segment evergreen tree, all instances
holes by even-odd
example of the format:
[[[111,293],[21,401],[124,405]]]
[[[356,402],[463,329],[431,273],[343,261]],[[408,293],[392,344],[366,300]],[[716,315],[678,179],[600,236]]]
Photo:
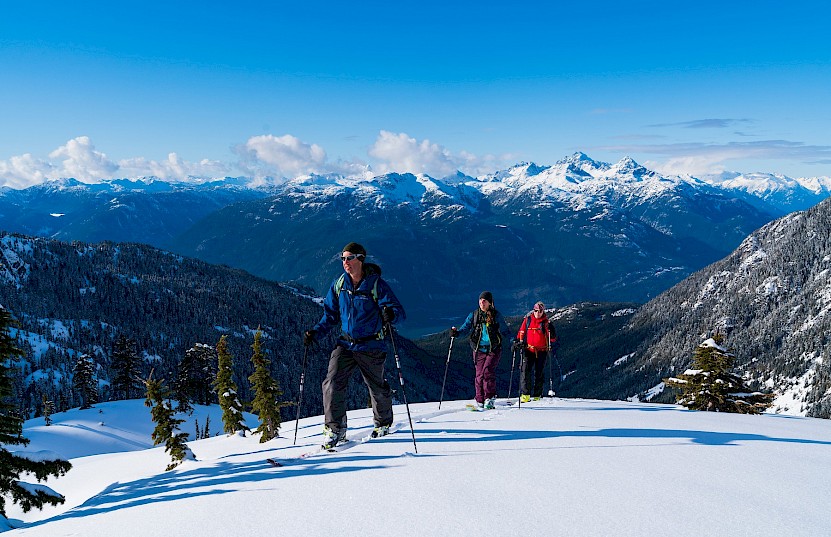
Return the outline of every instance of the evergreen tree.
[[[55,412],[55,406],[53,401],[49,400],[45,393],[42,397],[42,412],[45,422],[45,426],[50,426],[52,423],[51,415]]]
[[[233,379],[233,357],[228,350],[226,336],[222,335],[217,345],[216,350],[218,358],[218,369],[216,378],[213,385],[221,406],[224,430],[226,434],[233,434],[239,431],[247,431],[248,429],[244,422],[243,415],[243,406],[237,394],[237,386]]]
[[[88,355],[84,354],[79,357],[73,369],[73,386],[79,393],[82,403],[79,409],[89,409],[94,404],[98,402],[98,392],[93,361]]]
[[[255,432],[261,433],[260,442],[265,442],[279,436],[279,428],[281,423],[280,408],[288,405],[284,403],[278,403],[277,398],[283,393],[275,379],[271,375],[268,367],[270,362],[263,354],[260,341],[262,333],[259,329],[254,337],[252,361],[255,368],[254,372],[249,378],[251,389],[255,394],[252,404],[252,411],[258,415],[260,424]]]
[[[197,343],[187,351],[178,366],[178,377],[176,385],[176,397],[178,404],[177,411],[182,412],[188,412],[192,411],[191,403],[208,405],[214,402],[212,384],[213,380],[216,375],[216,366],[217,358],[215,349],[203,343]]]
[[[151,417],[156,426],[151,436],[155,445],[165,443],[165,451],[170,454],[172,462],[166,467],[166,471],[172,470],[186,458],[192,458],[192,454],[186,443],[187,434],[179,431],[179,425],[185,421],[175,417],[175,413],[170,404],[169,391],[165,386],[163,380],[153,380],[151,371],[150,377],[145,381],[146,391],[145,406],[151,407]]]
[[[9,328],[13,323],[11,316],[7,310],[0,305],[0,516],[6,517],[5,501],[7,496],[11,497],[12,502],[20,504],[24,511],[28,512],[31,508],[42,508],[44,504],[56,505],[64,502],[64,497],[40,482],[51,476],[59,477],[63,475],[71,468],[71,464],[57,455],[45,457],[43,451],[30,459],[24,451],[11,452],[5,447],[11,445],[27,445],[30,441],[23,436],[23,420],[16,412],[15,405],[8,402],[13,394],[13,389],[6,364],[9,359],[20,354],[9,334]],[[21,472],[33,475],[39,483],[35,484],[19,481]]]
[[[694,410],[714,411],[749,414],[760,414],[772,404],[773,395],[750,391],[741,377],[730,372],[734,357],[722,346],[723,338],[722,334],[717,334],[712,338],[705,340],[694,352],[692,368],[675,377],[663,379],[666,385],[678,390],[677,403]]]
[[[142,363],[135,349],[136,343],[122,334],[115,343],[111,356],[111,366],[112,377],[111,384],[113,399],[117,400],[137,398],[141,391],[141,367]]]

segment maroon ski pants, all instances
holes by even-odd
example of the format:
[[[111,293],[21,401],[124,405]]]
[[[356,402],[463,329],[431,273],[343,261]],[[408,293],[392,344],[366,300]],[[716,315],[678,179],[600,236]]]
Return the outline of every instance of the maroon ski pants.
[[[484,403],[485,399],[496,397],[496,369],[501,357],[501,348],[491,352],[474,351],[475,375],[475,398],[477,402]]]

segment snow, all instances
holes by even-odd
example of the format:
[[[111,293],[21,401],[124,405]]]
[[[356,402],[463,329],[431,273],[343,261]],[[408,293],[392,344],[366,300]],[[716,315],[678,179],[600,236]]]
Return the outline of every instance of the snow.
[[[709,348],[713,348],[721,352],[726,353],[727,349],[719,344],[712,338],[708,338],[699,345],[699,347]]]
[[[80,410],[54,415],[56,422],[97,429],[102,411],[109,437],[129,438],[124,450],[103,452],[92,438],[71,436],[72,427],[51,427],[56,437],[33,439],[34,450],[45,441],[72,453],[73,470],[47,484],[66,498],[66,504],[24,514],[14,505],[8,508],[13,524],[29,523],[9,536],[152,537],[174,535],[208,537],[235,535],[393,535],[402,536],[489,535],[638,536],[667,532],[679,537],[709,535],[817,536],[827,534],[831,518],[827,505],[831,467],[831,429],[827,420],[775,415],[755,416],[687,411],[673,405],[564,399],[548,399],[484,412],[465,411],[463,400],[410,405],[419,449],[415,452],[404,406],[394,407],[400,429],[390,436],[275,468],[264,462],[265,457],[290,458],[309,451],[321,441],[321,416],[306,418],[299,422],[297,446],[292,445],[294,421],[282,424],[281,437],[260,445],[257,437],[219,436],[188,443],[197,458],[165,473],[169,458],[160,447],[149,448],[149,411],[138,401],[101,404],[85,420]],[[350,436],[367,434],[372,425],[370,409],[349,411]],[[30,419],[24,434],[44,429]]]
[[[805,412],[805,401],[814,384],[817,371],[822,363],[822,359],[816,356],[817,352],[808,352],[799,358],[806,362],[810,362],[810,364],[802,375],[797,377],[781,379],[779,389],[771,407],[771,411],[778,413],[792,415],[803,415]],[[769,388],[772,383],[772,380],[768,380],[766,384]]]
[[[12,451],[11,453],[16,456],[26,459],[33,462],[44,462],[61,460],[62,456],[55,452],[50,450],[40,450],[36,451],[26,450],[20,451]]]

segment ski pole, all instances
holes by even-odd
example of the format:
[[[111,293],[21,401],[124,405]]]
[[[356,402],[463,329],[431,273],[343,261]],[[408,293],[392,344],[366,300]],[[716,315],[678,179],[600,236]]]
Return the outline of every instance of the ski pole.
[[[526,360],[525,352],[524,350],[520,350],[521,356],[520,364],[521,370],[522,372],[525,368],[526,366],[525,362]],[[518,408],[521,408],[522,399],[521,388],[519,390],[518,404]],[[522,380],[520,380],[520,387],[522,384]],[[520,379],[522,379],[522,375],[521,374]]]
[[[509,390],[507,396],[508,400],[509,399],[511,398],[512,386],[512,381],[514,372],[515,364],[516,353],[516,349],[513,349],[512,354],[512,360],[510,377],[509,386]]]
[[[557,362],[558,368],[559,377],[558,382],[558,389],[562,389],[562,383],[564,379],[560,365],[559,359],[558,358],[556,352],[553,352],[554,360]]]
[[[443,382],[442,385],[439,405],[438,408],[440,410],[443,399],[443,394],[445,387],[446,379],[448,371],[449,364],[451,357],[452,348],[455,337],[451,336],[449,348],[446,363]]]
[[[300,413],[301,411],[302,400],[304,388],[305,374],[306,364],[309,345],[305,346],[300,379],[300,386],[298,399],[297,404],[296,423],[295,430],[294,441],[293,445],[296,445]]]
[[[402,390],[402,395],[407,413],[413,441],[415,453],[417,454],[417,448],[413,425],[408,403],[407,400],[404,385],[404,381],[394,336],[392,327],[390,323],[386,323],[385,328],[389,335],[391,341],[400,383]]]
[[[549,363],[549,390],[548,395],[553,398],[555,395],[553,388],[553,366],[554,354],[551,347],[551,342],[550,327],[548,333],[548,341]]]

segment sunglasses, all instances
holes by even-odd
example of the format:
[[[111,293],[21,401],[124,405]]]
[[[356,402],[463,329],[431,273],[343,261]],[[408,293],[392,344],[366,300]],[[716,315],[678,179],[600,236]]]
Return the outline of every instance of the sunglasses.
[[[534,308],[533,311],[536,312],[542,313],[545,310],[538,308]]]
[[[352,255],[342,256],[339,258],[343,261],[351,261],[355,259],[363,256],[359,254],[350,254]]]

